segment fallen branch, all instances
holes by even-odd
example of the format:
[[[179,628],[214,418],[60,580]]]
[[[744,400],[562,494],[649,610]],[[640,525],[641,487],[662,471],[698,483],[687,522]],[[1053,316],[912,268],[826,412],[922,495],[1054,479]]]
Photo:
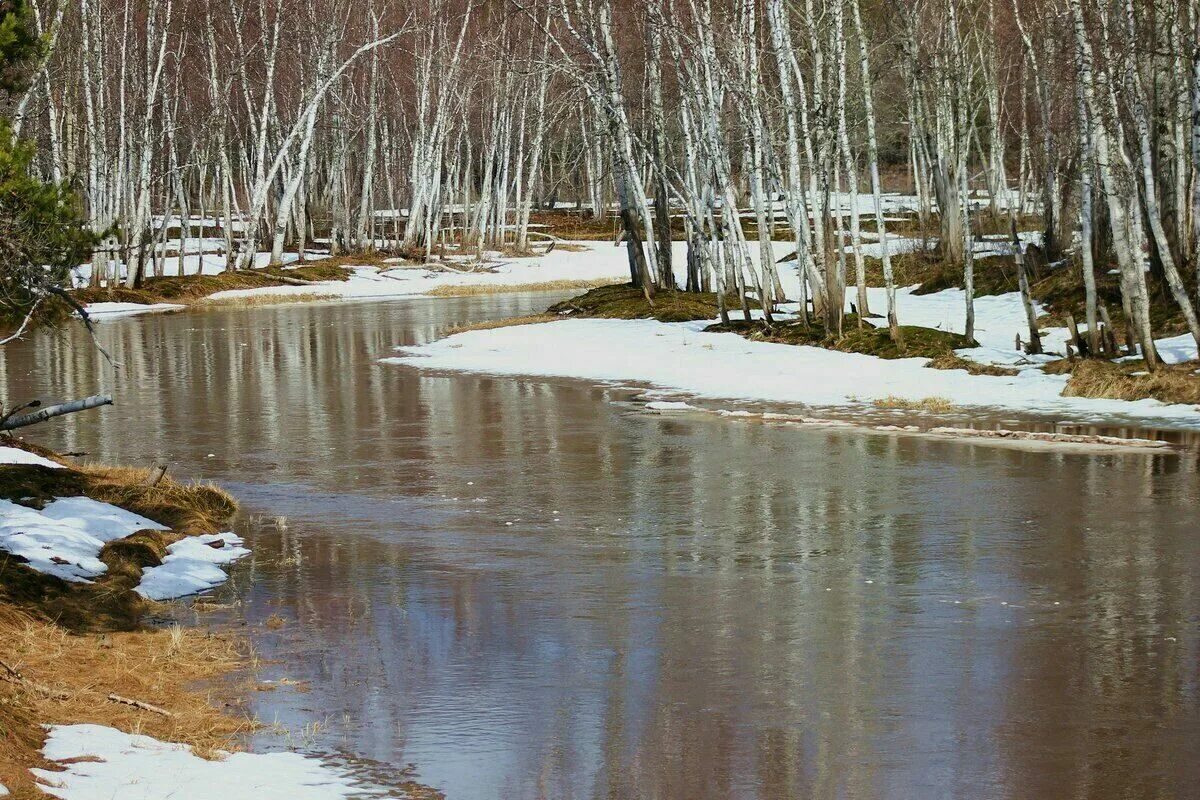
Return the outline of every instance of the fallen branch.
[[[112,405],[113,401],[111,395],[98,395],[47,407],[33,413],[6,419],[0,422],[0,430],[11,430],[44,422],[52,418],[95,408],[106,405]]]
[[[145,711],[161,715],[167,717],[174,717],[173,713],[155,705],[147,703],[115,694],[109,694],[107,697],[108,700],[116,703],[128,705]]]
[[[70,694],[59,690],[55,690],[30,680],[18,670],[0,659],[0,668],[4,671],[0,678],[25,686],[49,698],[61,700],[69,699]]]

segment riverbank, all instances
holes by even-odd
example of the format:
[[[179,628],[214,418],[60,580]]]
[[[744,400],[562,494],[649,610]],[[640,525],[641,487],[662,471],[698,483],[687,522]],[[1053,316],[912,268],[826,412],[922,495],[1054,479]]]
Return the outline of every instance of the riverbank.
[[[0,797],[33,798],[50,795],[71,800],[125,796],[135,788],[141,797],[256,799],[261,797],[342,798],[354,792],[355,782],[337,770],[297,754],[228,754],[257,723],[242,709],[240,698],[255,688],[249,674],[255,659],[240,637],[177,626],[146,628],[143,621],[159,609],[158,603],[207,591],[227,578],[222,568],[249,554],[235,535],[222,531],[237,507],[231,496],[211,485],[178,482],[158,472],[80,464],[19,440],[0,441],[0,704]]]
[[[628,269],[623,260],[624,251],[605,241],[561,243],[548,253],[511,256],[496,252],[483,254],[483,260],[445,258],[425,264],[376,253],[330,258],[315,254],[301,266],[294,262],[280,267],[226,272],[223,256],[203,256],[184,276],[172,275],[144,280],[141,290],[80,288],[73,293],[89,315],[98,319],[181,310],[185,308],[243,306],[336,300],[367,300],[425,296],[448,297],[510,292],[577,291],[628,280]],[[86,284],[89,277],[85,270],[76,276],[77,283]]]
[[[433,369],[507,375],[542,376],[649,385],[665,392],[710,399],[798,405],[841,410],[850,417],[884,404],[918,413],[932,409],[993,410],[1082,425],[1194,427],[1200,424],[1200,381],[1195,344],[1187,334],[1160,339],[1158,349],[1167,367],[1151,375],[1135,362],[1066,362],[1069,330],[1052,326],[1042,329],[1043,355],[1030,355],[1014,347],[1014,338],[1029,326],[1017,292],[977,297],[975,342],[962,337],[963,290],[951,288],[924,294],[916,284],[897,291],[898,316],[905,326],[906,348],[892,347],[880,318],[868,318],[860,330],[852,318],[843,337],[834,338],[796,322],[795,306],[782,305],[774,326],[742,321],[739,312],[730,326],[717,325],[715,303],[708,313],[689,307],[685,316],[672,316],[674,294],[657,309],[605,311],[621,303],[588,301],[611,288],[556,305],[549,316],[524,318],[519,325],[489,324],[486,329],[460,331],[440,341],[399,348],[400,355],[386,361]],[[887,302],[881,287],[867,290],[871,309],[883,308]],[[633,291],[625,290],[625,301],[636,302]]]

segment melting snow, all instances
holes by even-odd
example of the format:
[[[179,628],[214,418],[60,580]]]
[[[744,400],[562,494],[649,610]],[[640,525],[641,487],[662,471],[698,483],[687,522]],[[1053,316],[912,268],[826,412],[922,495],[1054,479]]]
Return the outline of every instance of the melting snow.
[[[207,761],[195,755],[189,746],[163,742],[147,736],[126,734],[109,727],[87,724],[51,727],[43,752],[47,759],[60,763],[66,771],[32,770],[46,793],[64,800],[94,800],[98,798],[120,798],[124,800],[279,800],[341,800],[362,795],[362,790],[349,776],[318,760],[293,753],[250,754],[233,752],[219,761]]]

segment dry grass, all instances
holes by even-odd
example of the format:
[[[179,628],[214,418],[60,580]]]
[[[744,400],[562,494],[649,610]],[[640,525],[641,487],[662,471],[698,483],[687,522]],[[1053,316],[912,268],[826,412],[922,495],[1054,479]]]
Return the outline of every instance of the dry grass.
[[[442,297],[462,297],[514,293],[564,291],[569,291],[594,288],[612,285],[612,279],[564,279],[533,283],[508,285],[500,284],[443,285],[426,292],[427,296]]]
[[[876,408],[886,409],[920,411],[932,413],[948,413],[955,409],[954,404],[947,398],[934,396],[917,400],[889,395],[882,398],[878,398],[872,401]]]
[[[206,307],[232,308],[236,307],[245,308],[322,301],[339,299],[339,294],[315,293],[304,293],[284,294],[278,293],[204,298],[200,304]]]
[[[473,331],[490,330],[518,326],[551,322],[561,319],[559,315],[549,314],[540,314],[479,322],[453,327],[445,331],[445,336],[450,336],[460,333]]]
[[[19,673],[19,678],[0,666],[0,781],[19,798],[40,796],[27,769],[42,765],[39,753],[43,724],[94,723],[192,745],[203,755],[233,748],[235,737],[255,725],[244,713],[232,715],[221,709],[230,706],[223,690],[220,696],[194,688],[201,683],[210,684],[244,666],[247,656],[244,644],[225,637],[179,628],[165,630],[80,636],[0,605],[0,641],[4,642],[3,661]],[[169,717],[107,700],[110,693],[156,705],[171,713]]]
[[[931,368],[946,370],[964,370],[973,375],[1000,376],[1012,376],[1018,374],[1018,370],[1011,368],[979,363],[963,358],[952,351],[933,358],[927,366]]]
[[[1073,361],[1062,360],[1046,365],[1045,371],[1051,374],[1070,374],[1063,396],[1113,399],[1130,401],[1150,398],[1169,403],[1200,405],[1200,375],[1195,374],[1200,367],[1200,361],[1173,365],[1161,365],[1155,372],[1147,373],[1144,362],[1140,361],[1116,363],[1097,359],[1080,359]]]

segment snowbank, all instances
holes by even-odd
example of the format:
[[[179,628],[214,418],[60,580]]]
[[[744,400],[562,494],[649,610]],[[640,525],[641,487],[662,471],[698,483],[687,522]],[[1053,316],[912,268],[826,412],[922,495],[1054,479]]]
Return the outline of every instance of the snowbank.
[[[167,555],[160,566],[145,569],[140,583],[136,590],[142,596],[152,600],[167,600],[199,593],[220,585],[226,581],[227,575],[219,566],[230,564],[251,552],[243,546],[243,540],[232,533],[224,533],[186,538],[169,546]]]
[[[0,464],[33,465],[56,469],[61,469],[62,465],[45,458],[19,448],[0,446]]]
[[[319,760],[292,753],[252,754],[235,752],[216,762],[197,757],[187,745],[166,743],[147,736],[126,734],[105,726],[87,724],[51,727],[42,753],[65,768],[65,772],[32,769],[44,792],[64,800],[95,800],[100,797],[127,800],[338,800],[361,795],[353,779]]]
[[[176,311],[184,308],[185,306],[171,303],[143,304],[124,302],[99,302],[85,305],[84,308],[89,317],[103,319],[114,318],[149,313],[162,313]]]
[[[403,355],[386,361],[438,369],[509,375],[539,375],[611,382],[641,382],[702,397],[839,407],[869,404],[872,400],[894,395],[915,401],[943,397],[959,407],[987,407],[1040,414],[1081,423],[1104,423],[1119,417],[1200,426],[1200,408],[1184,405],[1166,405],[1154,400],[1124,401],[1061,397],[1067,376],[1047,375],[1031,367],[1014,376],[972,376],[965,371],[928,369],[921,358],[892,360],[815,348],[750,341],[736,334],[703,332],[706,322],[664,324],[651,320],[582,319],[462,333],[430,344],[397,348]],[[977,308],[982,337],[1002,327],[991,313],[1007,313],[1009,304],[999,298]],[[912,306],[900,318],[917,323]],[[933,316],[944,299],[926,311]],[[954,329],[947,319],[943,329]]]
[[[270,287],[228,290],[214,294],[211,298],[216,299],[262,295],[301,295],[317,293],[353,299],[408,297],[425,295],[442,287],[481,286],[502,290],[506,288],[542,284],[559,281],[620,282],[630,279],[624,248],[615,248],[611,242],[572,242],[571,244],[587,247],[587,251],[573,252],[561,249],[540,257],[504,258],[494,272],[450,272],[410,266],[381,270],[371,267],[352,267],[350,280],[322,282],[315,285]]]
[[[5,500],[0,500],[0,549],[25,560],[32,569],[73,582],[89,582],[105,573],[108,567],[98,558],[105,543],[128,536],[140,530],[169,530],[159,523],[115,506],[85,497],[69,497],[53,500],[40,511]],[[228,575],[220,568],[248,554],[241,539],[231,533],[186,538],[168,547],[168,553],[161,566],[146,569],[136,592],[152,600],[168,600],[202,592],[224,583]],[[0,451],[0,460],[14,457]],[[38,457],[16,450],[27,456]]]
[[[85,497],[69,497],[53,500],[40,511],[0,499],[0,549],[25,559],[33,569],[73,582],[87,582],[105,572],[107,568],[98,557],[105,542],[125,537],[140,530],[167,530],[163,526],[151,520],[120,508]]]

